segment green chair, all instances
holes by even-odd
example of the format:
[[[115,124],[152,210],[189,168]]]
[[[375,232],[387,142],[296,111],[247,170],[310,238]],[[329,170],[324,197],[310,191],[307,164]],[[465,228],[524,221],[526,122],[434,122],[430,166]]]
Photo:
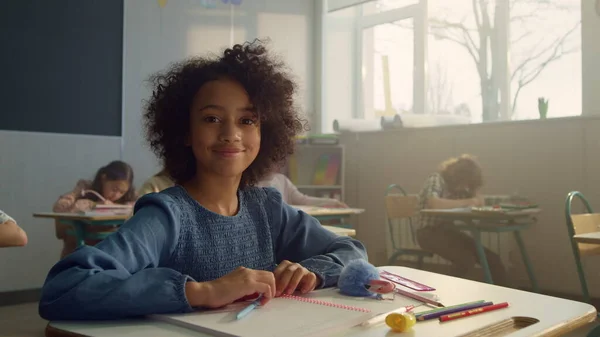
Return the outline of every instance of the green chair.
[[[599,231],[600,217],[600,213],[594,213],[589,203],[583,194],[577,191],[572,191],[566,196],[565,211],[566,221],[569,238],[575,261],[584,299],[588,303],[590,303],[590,297],[588,288],[581,259],[583,256],[600,255],[600,245],[596,244],[588,244],[578,243],[574,240],[573,236],[577,234],[582,234]],[[575,198],[579,198],[585,207],[585,213],[579,214],[572,214],[572,203]]]
[[[402,248],[400,242],[400,238],[396,237],[394,228],[397,228],[400,234],[409,233],[413,244],[417,246],[413,224],[413,217],[417,214],[418,198],[415,196],[409,196],[399,185],[393,184],[387,187],[385,195],[386,216],[394,252],[388,261],[388,265],[392,265],[400,256],[407,255],[416,257],[419,269],[423,269],[423,260],[427,257],[433,257],[433,253],[427,252],[417,248]]]

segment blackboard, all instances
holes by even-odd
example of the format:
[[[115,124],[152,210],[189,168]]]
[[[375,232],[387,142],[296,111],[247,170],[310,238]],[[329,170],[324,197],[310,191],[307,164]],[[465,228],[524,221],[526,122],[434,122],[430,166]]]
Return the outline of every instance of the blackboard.
[[[0,5],[0,66],[4,75],[0,82],[0,130],[7,130],[96,135],[121,136],[123,33],[123,0],[1,0]]]

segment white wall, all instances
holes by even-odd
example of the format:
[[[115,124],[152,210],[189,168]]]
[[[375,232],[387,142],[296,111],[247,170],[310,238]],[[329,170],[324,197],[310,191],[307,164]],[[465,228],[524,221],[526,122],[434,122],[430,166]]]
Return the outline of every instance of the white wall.
[[[60,194],[70,191],[79,178],[92,178],[98,168],[113,160],[120,158],[120,137],[114,137],[7,131],[0,131],[0,208],[16,219],[28,234],[29,242],[27,246],[22,248],[4,248],[0,250],[0,292],[36,288],[41,287],[48,271],[59,258],[62,245],[55,237],[54,222],[46,219],[33,218],[31,213],[49,211]]]
[[[230,6],[217,1],[217,9],[207,9],[199,5],[202,1],[168,1],[164,8],[160,8],[155,1],[139,0],[125,0],[123,105],[124,113],[124,149],[123,158],[134,167],[137,187],[147,178],[159,170],[159,165],[153,154],[146,148],[141,121],[142,101],[150,95],[148,87],[141,85],[151,73],[161,70],[171,63],[192,55],[203,55],[208,52],[218,53],[230,44],[231,23],[233,22],[233,43],[241,43],[258,38],[270,37],[273,48],[288,64],[300,84],[300,94],[298,98],[303,110],[310,114],[315,111],[312,84],[314,77],[313,61],[315,8],[313,1],[275,0],[262,0],[244,1],[241,6],[234,6],[233,21],[231,17]]]
[[[171,62],[181,60],[187,56],[219,51],[230,45],[230,30],[231,24],[230,7],[217,1],[217,9],[207,9],[201,6],[201,0],[170,1],[161,9],[156,1],[140,0],[125,0],[124,13],[123,98],[123,137],[104,137],[0,131],[0,207],[17,219],[29,235],[29,245],[24,248],[1,249],[0,254],[0,292],[41,287],[48,271],[59,258],[62,243],[55,239],[53,221],[33,218],[30,214],[50,210],[53,203],[59,195],[70,190],[78,178],[91,178],[97,169],[112,160],[122,159],[133,165],[137,187],[159,169],[155,157],[147,148],[142,133],[142,101],[151,94],[144,82],[151,73],[163,69]],[[269,37],[273,48],[288,64],[300,84],[299,103],[307,113],[314,113],[313,75],[314,25],[315,10],[313,1],[277,0],[251,0],[233,9],[234,42],[239,43],[259,37]]]

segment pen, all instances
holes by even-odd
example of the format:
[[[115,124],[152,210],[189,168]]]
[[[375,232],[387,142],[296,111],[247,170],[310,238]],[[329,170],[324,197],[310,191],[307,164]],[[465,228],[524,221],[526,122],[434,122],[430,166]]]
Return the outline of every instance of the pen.
[[[394,291],[399,294],[416,300],[422,302],[438,307],[443,307],[445,306],[441,303],[420,295],[410,292],[402,290],[398,288],[395,288]]]
[[[261,304],[260,303],[260,302],[262,298],[262,293],[257,299],[252,302],[246,307],[239,312],[237,313],[236,318],[238,320],[242,319],[244,317],[254,309]]]
[[[446,307],[429,310],[424,312],[420,312],[416,314],[415,314],[417,319],[425,315],[442,311],[449,309],[452,309],[475,304],[480,304],[486,302],[485,300],[480,300],[478,301],[464,303],[452,306],[448,306]]]

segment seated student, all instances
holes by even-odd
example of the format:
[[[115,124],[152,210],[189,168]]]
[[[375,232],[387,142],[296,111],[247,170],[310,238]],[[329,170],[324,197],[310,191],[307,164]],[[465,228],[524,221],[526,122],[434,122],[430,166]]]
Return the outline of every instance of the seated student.
[[[28,240],[27,236],[24,230],[19,227],[14,219],[5,213],[0,209],[0,247],[6,247],[25,246]]]
[[[138,191],[138,196],[142,196],[154,192],[159,192],[175,185],[175,183],[169,176],[166,170],[164,169],[145,181]]]
[[[430,176],[426,181],[420,193],[420,209],[442,209],[484,206],[484,201],[479,192],[483,184],[482,171],[480,166],[474,157],[469,155],[463,155],[459,157],[448,159],[442,163],[438,172]],[[468,271],[474,267],[479,260],[474,239],[467,234],[453,227],[452,223],[444,222],[438,218],[421,214],[419,228],[417,232],[417,239],[419,244],[424,250],[434,253],[451,262],[457,276],[464,277]],[[507,279],[506,272],[499,255],[486,248],[485,252],[494,283],[498,285],[507,285]]]
[[[74,188],[71,192],[61,195],[55,203],[52,211],[64,213],[81,212],[91,210],[97,204],[125,204],[134,205],[136,198],[135,189],[133,185],[133,171],[130,165],[121,161],[114,161],[98,170],[93,181],[83,180],[79,180]],[[64,241],[61,258],[72,252],[76,247],[76,242],[75,237],[66,235],[66,231],[72,226],[56,221],[56,237]],[[90,230],[103,232],[117,230],[112,226],[95,226],[87,228]],[[94,244],[98,241],[86,242],[88,244]]]
[[[116,233],[94,246],[81,247],[54,266],[50,271],[43,287],[39,310],[41,317],[50,320],[114,319],[151,314],[191,312],[193,307],[218,308],[250,295],[263,293],[263,304],[278,295],[291,293],[296,290],[306,293],[314,289],[335,286],[344,265],[353,260],[367,258],[364,246],[353,238],[337,236],[321,226],[316,219],[284,203],[281,194],[272,188],[252,187],[263,175],[284,160],[294,147],[293,137],[303,128],[293,101],[297,87],[285,72],[284,65],[269,56],[265,47],[258,40],[253,43],[233,46],[218,57],[194,58],[173,65],[165,72],[152,76],[154,89],[144,114],[148,141],[177,185],[161,192],[145,195],[137,201],[133,215]]]
[[[302,193],[297,188],[286,176],[280,173],[271,173],[259,182],[257,186],[264,187],[272,187],[278,190],[282,195],[283,201],[290,205],[305,205],[336,208],[349,208],[346,204],[336,199],[330,198],[326,198],[312,197]]]

